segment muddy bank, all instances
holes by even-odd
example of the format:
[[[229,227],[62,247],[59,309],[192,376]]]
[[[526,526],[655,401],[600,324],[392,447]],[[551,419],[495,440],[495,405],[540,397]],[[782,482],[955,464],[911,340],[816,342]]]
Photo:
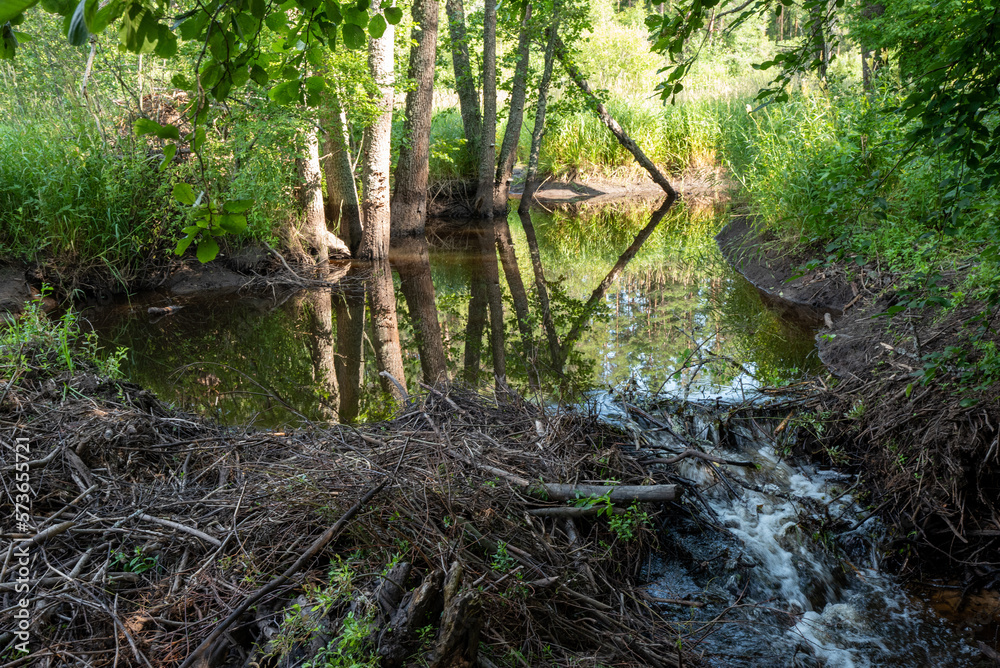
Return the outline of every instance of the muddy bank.
[[[214,262],[203,264],[191,258],[174,261],[128,284],[91,277],[82,284],[79,276],[57,275],[38,267],[20,264],[0,265],[0,315],[17,316],[30,300],[42,298],[41,291],[44,286],[52,287],[52,295],[44,298],[44,307],[47,311],[56,307],[57,302],[71,297],[78,306],[108,305],[119,295],[143,292],[158,292],[168,303],[172,298],[208,300],[217,297],[263,289],[271,284],[286,285],[295,283],[296,278],[291,276],[279,260],[262,247],[249,245],[231,252],[223,252]],[[347,271],[340,263],[334,263],[325,280],[335,282]],[[299,268],[302,274],[309,274],[305,269]]]
[[[664,196],[664,190],[647,177],[629,178],[614,178],[593,176],[565,179],[546,179],[535,192],[535,202],[546,208],[576,205],[598,206],[612,204],[625,200],[649,202],[651,206]],[[473,203],[478,185],[473,181],[454,180],[432,184],[428,192],[428,218],[433,219],[448,220],[475,218]],[[690,170],[670,177],[670,181],[682,199],[694,200],[725,197],[732,185],[723,169]],[[516,208],[523,191],[523,168],[516,168],[510,191],[511,206]]]
[[[726,258],[770,299],[785,302],[783,308],[802,313],[818,326],[817,345],[821,359],[835,377],[816,416],[824,425],[823,441],[838,463],[858,471],[869,491],[872,511],[880,515],[892,535],[892,547],[901,569],[934,575],[964,573],[962,584],[971,590],[1000,584],[1000,412],[996,384],[976,389],[973,383],[962,382],[962,370],[946,364],[929,383],[922,383],[919,374],[928,356],[969,341],[968,318],[982,310],[982,304],[971,304],[946,313],[929,309],[911,309],[893,318],[879,316],[900,299],[895,291],[896,278],[873,267],[830,266],[788,281],[809,258],[807,251],[791,252],[765,233],[756,233],[747,220],[736,221],[717,237]]]

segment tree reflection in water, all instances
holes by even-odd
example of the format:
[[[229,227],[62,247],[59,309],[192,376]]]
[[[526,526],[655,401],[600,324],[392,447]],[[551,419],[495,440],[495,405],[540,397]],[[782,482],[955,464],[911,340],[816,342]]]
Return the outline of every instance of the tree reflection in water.
[[[724,218],[714,209],[651,209],[646,207],[524,213],[486,225],[439,228],[432,235],[393,241],[390,263],[355,263],[348,272],[335,270],[333,287],[290,296],[168,299],[189,305],[176,315],[153,322],[133,314],[144,311],[142,297],[128,306],[88,315],[108,349],[121,345],[130,348],[126,374],[181,405],[231,423],[250,422],[273,426],[310,420],[351,422],[387,416],[407,389],[419,392],[419,383],[462,382],[478,388],[507,388],[549,400],[578,401],[588,390],[633,379],[653,391],[665,383],[730,379],[736,370],[707,364],[696,375],[677,371],[688,350],[704,340],[703,350],[743,360],[747,369],[771,381],[805,366],[812,335],[796,332],[764,308],[751,289],[719,259],[713,238]],[[152,293],[147,304],[162,304],[168,297]]]

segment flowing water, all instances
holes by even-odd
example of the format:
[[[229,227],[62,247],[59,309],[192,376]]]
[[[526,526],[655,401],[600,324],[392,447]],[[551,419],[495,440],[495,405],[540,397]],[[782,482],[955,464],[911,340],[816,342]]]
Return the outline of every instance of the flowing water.
[[[504,299],[504,356],[508,382],[525,394],[544,400],[594,404],[610,418],[637,427],[616,399],[670,396],[718,405],[753,398],[758,386],[788,383],[817,368],[812,334],[765,309],[756,291],[722,261],[713,238],[727,220],[725,206],[710,206],[677,208],[661,220],[644,205],[534,212],[528,220],[513,214],[507,222],[517,264],[497,263],[492,237],[468,229],[414,241],[394,251],[393,265],[404,381],[412,390],[427,372],[421,365],[441,350],[448,377],[491,387],[494,371],[487,295]],[[978,655],[962,633],[880,570],[879,532],[846,476],[780,460],[766,434],[695,411],[676,426],[719,445],[726,458],[754,461],[760,468],[726,467],[725,478],[703,461],[684,460],[678,473],[702,490],[698,512],[664,529],[664,551],[648,565],[649,590],[655,597],[701,602],[703,607],[665,603],[681,621],[681,642],[713,666],[975,666]],[[225,422],[277,427],[327,419],[378,419],[394,410],[379,373],[378,334],[365,310],[366,278],[351,271],[332,289],[245,295],[151,293],[83,312],[107,348],[125,347],[125,375],[180,406]],[[654,447],[673,453],[683,449],[665,430],[645,430]],[[184,305],[174,316],[149,317],[148,306]],[[433,319],[441,325],[432,342],[425,324]],[[518,300],[527,307],[518,323]]]

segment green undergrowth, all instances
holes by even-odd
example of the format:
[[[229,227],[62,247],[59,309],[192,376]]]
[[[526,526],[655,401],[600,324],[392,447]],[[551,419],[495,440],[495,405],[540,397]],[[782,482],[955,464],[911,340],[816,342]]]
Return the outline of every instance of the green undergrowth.
[[[115,148],[109,148],[94,129],[82,122],[62,121],[54,116],[18,122],[0,122],[0,217],[4,222],[0,232],[0,257],[15,257],[33,260],[52,258],[62,267],[106,266],[123,279],[129,277],[153,250],[166,222],[162,213],[168,191],[156,183],[154,166],[137,143],[128,138],[121,139]]]
[[[0,374],[15,383],[23,376],[46,377],[86,370],[94,371],[100,376],[113,379],[121,377],[121,365],[126,353],[125,349],[119,348],[110,355],[100,349],[95,332],[83,332],[76,314],[70,310],[58,319],[50,318],[44,313],[40,299],[27,303],[23,312],[18,318],[0,326]]]
[[[129,287],[151,267],[168,262],[187,219],[181,206],[170,193],[178,182],[212,182],[226,199],[254,198],[254,206],[248,213],[249,228],[235,243],[257,238],[276,244],[275,224],[296,216],[294,147],[297,138],[291,121],[281,123],[264,113],[247,114],[232,126],[209,134],[203,162],[193,159],[179,160],[161,170],[162,146],[130,133],[128,119],[108,117],[98,121],[78,109],[69,111],[50,105],[37,107],[32,115],[10,115],[0,126],[0,261],[18,260],[36,263],[62,279],[70,288],[84,276],[87,284]]]
[[[914,146],[906,137],[910,126],[903,116],[890,112],[903,98],[887,88],[867,97],[850,81],[833,81],[829,87],[806,86],[785,103],[770,105],[749,116],[751,124],[743,123],[741,149],[730,154],[736,177],[744,184],[744,193],[759,221],[785,241],[811,252],[813,259],[802,267],[804,271],[835,263],[846,266],[851,280],[879,271],[894,274],[893,296],[883,316],[935,312],[938,318],[959,307],[979,313],[965,321],[963,342],[926,357],[914,376],[926,383],[939,377],[944,368],[958,366],[963,387],[984,389],[1000,380],[1000,364],[988,338],[1000,299],[1000,250],[994,237],[1000,210],[1000,187],[981,188],[982,175],[969,172],[960,158],[935,147]]]

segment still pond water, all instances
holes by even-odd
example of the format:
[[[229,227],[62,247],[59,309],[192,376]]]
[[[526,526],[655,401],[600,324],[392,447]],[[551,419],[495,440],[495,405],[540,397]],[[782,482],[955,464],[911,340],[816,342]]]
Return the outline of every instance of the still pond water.
[[[624,205],[533,213],[529,222],[537,242],[539,272],[535,273],[524,224],[514,212],[508,221],[519,275],[527,297],[529,336],[523,337],[503,265],[500,269],[505,318],[504,334],[508,382],[522,393],[575,402],[600,389],[627,388],[640,392],[685,391],[694,397],[728,388],[740,389],[791,378],[816,367],[812,333],[787,324],[763,306],[755,290],[723,261],[713,238],[729,218],[724,206],[676,207],[650,231],[650,204]],[[330,384],[329,361],[316,352],[326,350],[344,378],[359,378],[357,419],[378,419],[391,411],[392,405],[381,388],[370,316],[358,307],[357,284],[364,279],[350,275],[335,289],[293,294],[276,290],[250,296],[209,294],[184,297],[154,292],[84,313],[106,348],[126,347],[125,375],[179,406],[228,423],[278,427],[345,413],[336,399],[351,389]],[[488,319],[469,314],[485,257],[475,234],[465,231],[433,234],[426,246],[416,241],[397,251],[394,276],[401,346],[407,386],[415,389],[422,378],[419,317],[436,312],[449,378],[490,386],[493,376]],[[567,351],[561,374],[555,370],[539,297],[540,283],[548,297],[557,342],[564,350],[567,336],[578,325],[580,337]],[[649,235],[590,313],[584,306],[632,244]],[[359,313],[366,324],[360,346],[337,345]],[[332,326],[318,327],[313,316],[316,300],[333,299]],[[184,305],[183,309],[167,317],[149,317],[148,306]],[[474,350],[472,376],[466,367],[470,347]],[[433,291],[418,291],[429,277]]]

